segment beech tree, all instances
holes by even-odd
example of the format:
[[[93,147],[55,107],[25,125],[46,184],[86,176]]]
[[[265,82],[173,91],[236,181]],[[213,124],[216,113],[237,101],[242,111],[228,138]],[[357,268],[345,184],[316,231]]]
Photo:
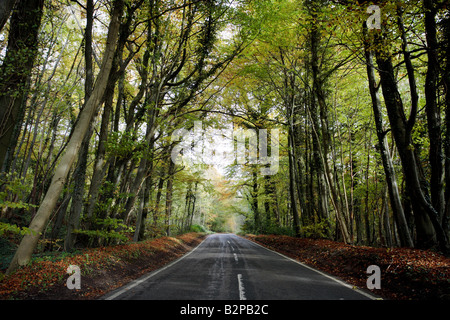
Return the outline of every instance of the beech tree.
[[[24,109],[24,101],[26,101],[27,89],[29,86],[30,76],[37,53],[38,45],[38,35],[44,4],[44,0],[28,0],[26,1],[21,1],[11,15],[7,50],[0,71],[0,170],[3,172],[8,171],[8,164],[11,160],[11,155],[15,148],[15,141],[17,141],[18,132],[22,124]],[[2,4],[4,16],[0,18],[0,28],[3,26],[13,8],[14,2],[8,1]]]
[[[70,169],[77,155],[90,124],[96,108],[105,91],[108,77],[111,69],[114,52],[118,36],[118,31],[123,10],[124,3],[120,0],[114,1],[114,8],[111,15],[111,21],[108,30],[108,36],[99,75],[98,75],[93,89],[88,101],[81,112],[64,154],[55,172],[48,190],[35,216],[29,225],[30,233],[24,236],[8,268],[7,273],[10,273],[19,267],[28,263],[35,248],[38,240],[56,204],[68,175]]]

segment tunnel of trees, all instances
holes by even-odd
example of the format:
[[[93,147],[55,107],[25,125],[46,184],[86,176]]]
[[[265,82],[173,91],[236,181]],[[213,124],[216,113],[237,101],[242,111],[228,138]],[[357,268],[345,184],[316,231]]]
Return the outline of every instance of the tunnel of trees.
[[[450,48],[450,16],[446,0],[431,1],[263,0],[3,0],[0,21],[0,254],[10,255],[9,272],[28,262],[33,254],[51,251],[72,251],[78,248],[106,246],[191,231],[201,231],[284,234],[300,237],[324,238],[359,245],[394,247],[436,248],[448,254],[450,230]]]

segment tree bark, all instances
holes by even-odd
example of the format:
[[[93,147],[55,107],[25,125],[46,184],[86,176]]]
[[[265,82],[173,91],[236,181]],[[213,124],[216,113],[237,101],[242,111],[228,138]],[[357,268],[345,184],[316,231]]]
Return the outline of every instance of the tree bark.
[[[427,232],[430,228],[427,226],[431,223],[438,240],[441,251],[447,251],[447,238],[440,224],[438,214],[431,204],[426,198],[423,189],[418,165],[411,138],[411,134],[412,126],[415,121],[415,112],[412,111],[409,120],[407,120],[403,108],[403,103],[397,85],[390,55],[383,50],[384,46],[382,41],[381,34],[377,33],[375,35],[376,60],[379,70],[380,79],[384,98],[392,131],[399,153],[410,198],[413,204],[413,208],[416,221],[416,227],[418,231],[423,231],[419,240],[420,246],[429,247],[434,244],[434,234]]]
[[[432,0],[424,0],[425,18],[425,26],[427,45],[427,53],[428,59],[425,83],[426,112],[427,116],[428,133],[430,145],[429,150],[429,160],[431,169],[430,186],[430,190],[432,205],[436,210],[440,219],[443,217],[445,206],[443,179],[443,162],[441,130],[441,123],[440,110],[437,101],[437,85],[439,70],[438,51],[438,44],[436,32],[436,23],[435,19],[436,11]]]
[[[170,163],[169,161],[168,178],[166,188],[166,200],[165,215],[166,231],[166,235],[170,237],[170,221],[172,210],[172,204],[173,188],[173,184],[175,169],[175,163],[169,159]]]
[[[411,247],[415,247],[407,223],[403,209],[399,192],[394,168],[387,143],[386,133],[383,128],[383,124],[381,107],[381,103],[378,92],[378,87],[376,81],[372,53],[367,39],[365,39],[365,54],[369,86],[372,102],[372,106],[374,114],[379,150],[385,172],[387,187],[390,199],[391,206],[393,213],[399,232],[400,241],[402,246]],[[364,25],[365,33],[367,37],[367,30]]]
[[[135,232],[133,238],[133,242],[138,242],[142,237],[143,232],[142,231],[143,225],[145,224],[145,220],[146,216],[144,216],[145,195],[146,192],[148,192],[146,189],[146,184],[144,184],[140,191],[139,198],[139,207],[137,208],[136,221],[136,225]]]
[[[164,183],[164,177],[165,173],[163,168],[161,171],[157,188],[157,192],[156,196],[155,203],[153,210],[153,232],[156,232],[158,225],[159,216],[160,210],[160,205],[161,199]]]
[[[5,24],[9,18],[16,2],[20,2],[20,0],[2,0],[0,3],[0,31],[2,30]]]
[[[445,212],[444,216],[442,220],[443,226],[448,238],[450,239],[450,57],[450,17],[449,15],[443,20],[444,42],[446,45],[443,50],[445,54],[446,60],[443,73],[442,81],[443,81],[445,96],[445,141],[444,145],[445,155],[445,197],[446,201]]]
[[[37,53],[38,36],[44,4],[44,0],[22,0],[20,4],[11,16],[10,29],[6,54],[0,70],[0,170],[5,169],[6,154],[12,154],[17,140],[12,139],[14,132],[17,127],[22,125],[23,115],[23,109],[25,105],[27,86]]]
[[[291,208],[293,220],[293,224],[294,230],[296,237],[300,237],[300,222],[298,209],[296,196],[295,178],[294,165],[295,167],[293,156],[294,148],[292,134],[291,124],[289,128],[288,139],[288,146],[289,168],[289,186],[290,196]]]
[[[252,188],[251,192],[252,202],[252,206],[254,218],[254,226],[255,230],[257,233],[261,232],[261,228],[262,226],[260,212],[259,208],[258,191],[257,169],[255,167],[251,169],[252,171]]]

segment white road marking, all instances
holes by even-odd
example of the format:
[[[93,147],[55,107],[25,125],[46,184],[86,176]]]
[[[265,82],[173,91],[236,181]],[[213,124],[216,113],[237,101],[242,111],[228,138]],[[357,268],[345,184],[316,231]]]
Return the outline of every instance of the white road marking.
[[[247,239],[243,239],[249,241],[252,245],[257,246],[272,252],[284,258],[300,265],[304,267],[320,274],[348,288],[352,289],[365,296],[373,300],[379,300],[379,298],[363,291],[356,287],[342,281],[334,277],[324,273],[305,264],[301,262],[286,256],[276,251],[272,250],[257,243],[249,240]]]
[[[238,262],[238,258],[236,253],[234,253],[234,258],[236,262]]]
[[[245,291],[242,280],[242,275],[240,274],[237,275],[238,280],[239,290],[239,294],[240,300],[246,300],[245,293]]]
[[[157,274],[166,269],[172,266],[177,263],[191,254],[195,251],[205,242],[206,238],[199,244],[199,245],[189,252],[181,257],[177,259],[165,266],[157,270],[152,272],[147,275],[135,280],[130,282],[129,284],[125,285],[114,293],[115,294],[110,295],[102,299],[108,300],[112,300],[116,298],[126,292],[138,285],[146,281]]]

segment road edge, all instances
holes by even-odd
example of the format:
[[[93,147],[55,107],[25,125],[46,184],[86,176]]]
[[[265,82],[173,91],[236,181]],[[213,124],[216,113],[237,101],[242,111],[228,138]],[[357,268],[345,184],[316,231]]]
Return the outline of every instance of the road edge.
[[[188,256],[200,247],[205,241],[209,236],[208,234],[197,246],[177,259],[158,269],[150,272],[136,279],[131,281],[124,285],[111,291],[100,297],[96,300],[113,300],[131,289],[140,284],[146,281],[156,275],[162,271],[167,269],[174,265]]]
[[[338,283],[359,293],[373,300],[385,300],[381,297],[376,295],[371,292],[365,291],[364,289],[348,283],[338,278],[338,277],[317,269],[310,266],[292,258],[272,249],[262,245],[252,240],[240,235],[236,235],[244,239],[255,245],[277,254],[286,259],[296,263],[308,269],[316,272],[328,278],[333,280]]]

